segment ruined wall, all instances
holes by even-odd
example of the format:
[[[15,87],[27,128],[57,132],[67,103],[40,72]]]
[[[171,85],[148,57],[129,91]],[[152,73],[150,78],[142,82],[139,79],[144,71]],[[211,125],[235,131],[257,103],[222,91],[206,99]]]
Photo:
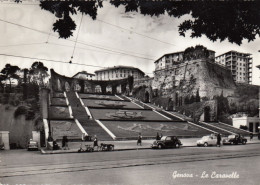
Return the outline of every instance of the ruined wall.
[[[228,96],[233,95],[235,90],[236,86],[232,78],[230,71],[216,64],[209,61],[209,59],[196,59],[198,60],[187,61],[172,68],[158,71],[155,72],[154,80],[152,84],[152,88],[161,91],[163,96],[166,96],[170,94],[178,93],[179,95],[184,97],[187,96],[195,95],[198,89],[200,97],[206,97],[210,99],[217,95],[221,95],[222,91],[224,96]]]

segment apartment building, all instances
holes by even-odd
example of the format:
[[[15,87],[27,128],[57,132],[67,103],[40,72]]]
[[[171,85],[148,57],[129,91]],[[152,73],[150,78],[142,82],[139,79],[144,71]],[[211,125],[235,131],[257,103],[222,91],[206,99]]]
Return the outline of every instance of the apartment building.
[[[247,53],[243,53],[235,51],[232,50],[216,57],[215,58],[215,62],[220,65],[224,66],[230,70],[232,74],[233,78],[236,83],[242,83],[251,84],[252,82],[252,64],[253,58],[252,60],[251,54]]]
[[[96,76],[96,80],[114,80],[127,78],[129,76],[133,76],[134,80],[138,80],[144,77],[145,75],[145,73],[139,69],[131,66],[113,66],[115,67],[111,67],[95,71]]]

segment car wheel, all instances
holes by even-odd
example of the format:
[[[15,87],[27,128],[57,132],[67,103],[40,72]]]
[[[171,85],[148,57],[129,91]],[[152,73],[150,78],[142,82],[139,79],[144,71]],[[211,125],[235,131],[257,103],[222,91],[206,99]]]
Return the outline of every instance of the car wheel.
[[[158,146],[158,149],[162,149],[162,145],[160,143]]]
[[[242,141],[242,144],[245,145],[247,143],[244,141]]]
[[[206,141],[204,144],[204,147],[208,147],[208,143]]]
[[[180,145],[177,143],[175,147],[178,148],[180,148]]]
[[[110,151],[114,151],[114,146],[111,146]]]
[[[229,143],[232,145],[235,143],[231,142]]]

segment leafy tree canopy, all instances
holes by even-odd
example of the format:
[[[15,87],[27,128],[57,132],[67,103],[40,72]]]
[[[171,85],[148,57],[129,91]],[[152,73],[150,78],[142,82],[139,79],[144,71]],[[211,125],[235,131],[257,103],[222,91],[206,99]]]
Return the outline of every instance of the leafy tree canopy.
[[[110,0],[110,3],[116,7],[123,6],[125,7],[125,12],[129,12],[134,11],[139,12],[144,15],[157,16],[163,14],[167,14],[172,17],[179,18],[184,15],[189,14],[192,18],[183,21],[179,26],[179,35],[184,36],[187,31],[191,29],[191,37],[194,38],[204,35],[213,41],[219,40],[222,41],[226,39],[230,42],[240,45],[245,38],[249,42],[255,40],[257,36],[260,36],[260,1],[255,1],[245,2],[237,0],[228,0],[223,2],[213,1],[198,1],[194,2],[190,1],[186,2],[182,1],[181,2],[168,0],[158,1],[132,0]],[[60,37],[65,39],[73,35],[73,31],[76,27],[75,21],[69,16],[80,12],[83,14],[88,15],[94,19],[96,19],[98,8],[102,8],[102,2],[105,0],[97,0],[95,1],[41,1],[40,6],[43,9],[49,11],[59,18],[53,25],[53,30],[59,33]],[[17,2],[21,2],[21,0],[14,0]]]
[[[43,86],[44,84],[44,80],[49,76],[48,72],[48,68],[45,66],[44,65],[42,62],[36,62],[38,61],[34,62],[29,70],[30,80],[30,81],[34,82],[39,85]]]

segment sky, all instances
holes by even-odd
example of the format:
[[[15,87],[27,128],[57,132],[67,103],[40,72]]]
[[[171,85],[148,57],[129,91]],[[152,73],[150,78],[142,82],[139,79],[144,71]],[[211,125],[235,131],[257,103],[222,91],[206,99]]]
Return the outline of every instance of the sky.
[[[243,41],[242,45],[232,44],[227,41],[219,42],[214,42],[203,36],[199,38],[190,38],[190,32],[186,32],[186,37],[180,36],[178,32],[178,25],[184,20],[189,18],[188,14],[179,19],[163,15],[157,17],[145,16],[136,12],[126,13],[123,6],[117,8],[111,5],[107,2],[103,2],[103,7],[98,10],[97,20],[93,20],[87,15],[78,14],[73,17],[77,25],[77,28],[69,39],[59,39],[58,34],[52,31],[52,24],[57,18],[51,13],[40,8],[37,1],[30,0],[19,4],[8,1],[0,1],[0,71],[8,63],[19,66],[21,68],[30,68],[33,62],[40,61],[46,66],[53,69],[60,74],[70,77],[83,70],[91,73],[103,67],[110,67],[120,65],[133,66],[139,68],[151,77],[155,68],[154,61],[167,53],[182,51],[191,46],[202,45],[216,52],[216,56],[232,50],[245,53],[251,53],[253,58],[252,84],[260,85],[260,70],[254,66],[260,65],[260,38],[258,37],[252,42]],[[6,56],[7,55],[12,55],[25,57],[26,58]],[[47,59],[48,61],[32,59],[27,58]],[[73,55],[72,64],[68,63]]]

